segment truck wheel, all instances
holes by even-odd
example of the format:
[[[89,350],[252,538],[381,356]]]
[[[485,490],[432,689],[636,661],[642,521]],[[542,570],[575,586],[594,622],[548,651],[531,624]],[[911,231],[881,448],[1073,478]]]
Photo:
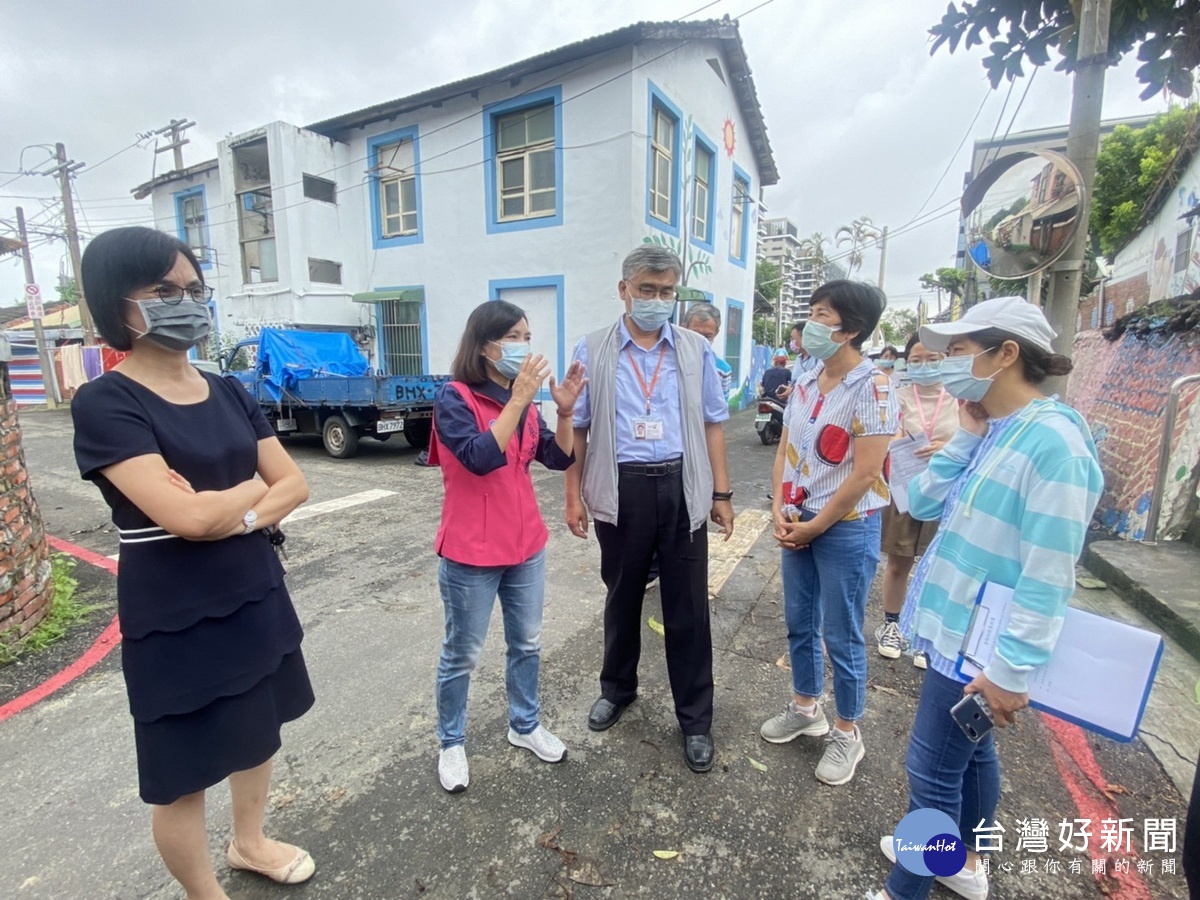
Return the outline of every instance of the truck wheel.
[[[332,458],[343,459],[354,456],[357,450],[359,437],[357,433],[346,421],[342,416],[332,415],[325,421],[322,432],[324,447]]]
[[[419,449],[426,449],[430,443],[432,428],[432,419],[426,418],[422,419],[408,419],[405,423],[404,435],[410,446]]]

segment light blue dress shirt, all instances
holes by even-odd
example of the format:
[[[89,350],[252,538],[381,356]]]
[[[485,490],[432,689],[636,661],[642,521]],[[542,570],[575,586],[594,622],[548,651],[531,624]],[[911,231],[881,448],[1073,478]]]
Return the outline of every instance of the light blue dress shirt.
[[[619,322],[621,346],[615,377],[616,424],[615,443],[618,462],[659,462],[683,456],[682,418],[673,330],[665,325],[655,344],[646,350],[634,343],[623,318]],[[704,348],[704,369],[702,387],[703,417],[709,423],[722,422],[729,418],[728,406],[723,394],[713,352],[707,343]],[[651,409],[650,417],[663,421],[663,440],[638,440],[634,438],[634,420],[646,416],[646,399],[632,365],[638,366],[648,388],[658,365],[660,349],[663,353],[660,375],[650,397]],[[574,425],[579,428],[591,427],[591,415],[589,385],[585,385],[575,406]],[[578,342],[572,358],[588,366],[586,336]]]

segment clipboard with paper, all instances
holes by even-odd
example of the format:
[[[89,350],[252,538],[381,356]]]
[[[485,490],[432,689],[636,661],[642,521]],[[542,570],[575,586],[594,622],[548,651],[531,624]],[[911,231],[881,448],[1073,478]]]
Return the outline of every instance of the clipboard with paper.
[[[1164,649],[1164,640],[1158,634],[1075,608],[1068,608],[1057,644],[1048,663],[1030,673],[1029,686],[1030,706],[1120,742],[1131,742],[1136,735]],[[986,581],[980,590],[955,671],[964,678],[972,679],[989,664],[999,639],[1007,625],[1013,598],[1013,589]]]

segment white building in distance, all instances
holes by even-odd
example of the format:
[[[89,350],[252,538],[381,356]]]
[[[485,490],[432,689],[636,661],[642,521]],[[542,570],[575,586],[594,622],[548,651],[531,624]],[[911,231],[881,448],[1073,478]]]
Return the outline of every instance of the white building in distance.
[[[240,337],[267,325],[352,332],[377,367],[390,375],[447,372],[469,311],[486,300],[506,299],[528,310],[535,352],[545,353],[561,375],[578,338],[621,314],[617,288],[623,256],[643,241],[668,245],[683,258],[690,299],[709,299],[724,313],[716,351],[732,365],[738,385],[749,381],[758,197],[778,176],[736,21],[637,24],[457,82],[300,127],[276,121],[220,142],[216,159],[159,176],[133,192],[152,199],[156,226],[182,237],[200,255],[206,279],[215,287],[218,328],[228,337]]]

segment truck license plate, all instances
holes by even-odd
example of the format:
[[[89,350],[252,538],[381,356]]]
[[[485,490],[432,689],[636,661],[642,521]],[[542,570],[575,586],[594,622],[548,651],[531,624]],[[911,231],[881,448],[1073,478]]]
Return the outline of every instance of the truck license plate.
[[[380,434],[400,432],[404,430],[404,418],[397,418],[395,419],[387,419],[379,420],[376,424],[376,432]]]
[[[771,419],[771,413],[762,413],[756,415],[755,421],[756,425],[768,423]]]

